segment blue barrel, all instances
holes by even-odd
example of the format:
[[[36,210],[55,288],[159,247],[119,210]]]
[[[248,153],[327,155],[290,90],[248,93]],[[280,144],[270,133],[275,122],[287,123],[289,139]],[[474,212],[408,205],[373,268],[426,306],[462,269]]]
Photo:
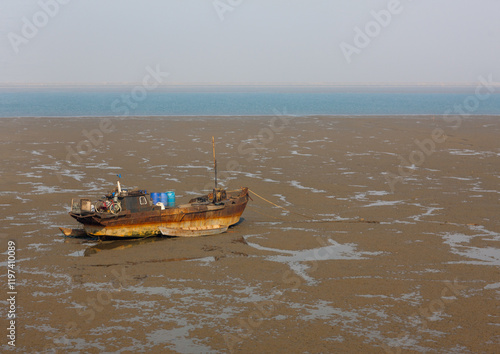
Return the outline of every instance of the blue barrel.
[[[164,204],[164,206],[167,206],[168,202],[168,198],[167,193],[160,193],[160,202]]]
[[[160,202],[160,193],[151,193],[151,198],[152,202],[154,205],[159,202]]]
[[[175,205],[175,192],[171,191],[169,191],[166,193],[167,195],[168,206],[174,207]]]

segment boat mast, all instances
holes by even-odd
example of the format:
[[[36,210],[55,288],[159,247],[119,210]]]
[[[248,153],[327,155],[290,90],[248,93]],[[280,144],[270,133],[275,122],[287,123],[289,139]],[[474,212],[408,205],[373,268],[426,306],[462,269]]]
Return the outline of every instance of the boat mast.
[[[217,181],[217,166],[216,157],[215,148],[215,144],[214,135],[212,138],[213,151],[214,165],[215,183],[215,188],[216,190],[218,186]]]

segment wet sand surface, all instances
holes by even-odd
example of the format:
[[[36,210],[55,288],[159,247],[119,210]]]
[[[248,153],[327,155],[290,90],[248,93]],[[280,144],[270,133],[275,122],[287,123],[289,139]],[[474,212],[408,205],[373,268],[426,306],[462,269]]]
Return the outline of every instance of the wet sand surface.
[[[445,119],[441,117],[240,117],[87,119],[83,118],[1,119],[1,230],[3,299],[7,299],[7,241],[16,241],[16,349],[7,345],[7,329],[2,337],[2,351],[43,352],[135,352],[140,351],[194,353],[205,352],[421,352],[498,352],[500,345],[500,242],[499,204],[500,190],[500,118],[484,117]],[[211,136],[216,135],[220,183],[232,190],[244,186],[288,210],[280,209],[253,195],[240,223],[224,234],[193,239],[159,238],[131,241],[104,241],[62,237],[57,227],[78,225],[67,214],[72,196],[98,198],[113,187],[120,172],[124,187],[142,187],[151,192],[173,190],[181,203],[211,188],[213,175]],[[8,302],[1,300],[2,328],[8,328]]]

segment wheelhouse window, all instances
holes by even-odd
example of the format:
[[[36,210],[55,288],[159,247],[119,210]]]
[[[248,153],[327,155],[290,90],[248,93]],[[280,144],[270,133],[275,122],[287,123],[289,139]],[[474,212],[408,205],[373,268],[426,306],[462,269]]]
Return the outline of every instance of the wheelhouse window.
[[[145,205],[149,204],[147,202],[147,200],[145,196],[140,196],[139,201],[140,205]]]

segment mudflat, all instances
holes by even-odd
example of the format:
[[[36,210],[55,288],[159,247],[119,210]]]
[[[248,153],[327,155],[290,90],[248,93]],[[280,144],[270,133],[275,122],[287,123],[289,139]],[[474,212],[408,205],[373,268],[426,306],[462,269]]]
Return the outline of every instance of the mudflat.
[[[272,117],[30,118],[1,119],[1,237],[3,297],[0,306],[3,328],[2,351],[163,352],[197,353],[202,352],[374,352],[427,351],[450,352],[499,352],[500,238],[500,117]],[[231,190],[246,186],[254,193],[240,222],[223,234],[207,237],[104,241],[63,237],[57,227],[77,227],[68,214],[71,197],[99,198],[114,186],[119,173],[123,187],[137,187],[153,192],[175,191],[180,203],[213,187],[211,136],[215,135],[220,183]],[[15,243],[15,310],[8,301],[8,241]],[[15,313],[15,347],[9,344],[9,313]]]

